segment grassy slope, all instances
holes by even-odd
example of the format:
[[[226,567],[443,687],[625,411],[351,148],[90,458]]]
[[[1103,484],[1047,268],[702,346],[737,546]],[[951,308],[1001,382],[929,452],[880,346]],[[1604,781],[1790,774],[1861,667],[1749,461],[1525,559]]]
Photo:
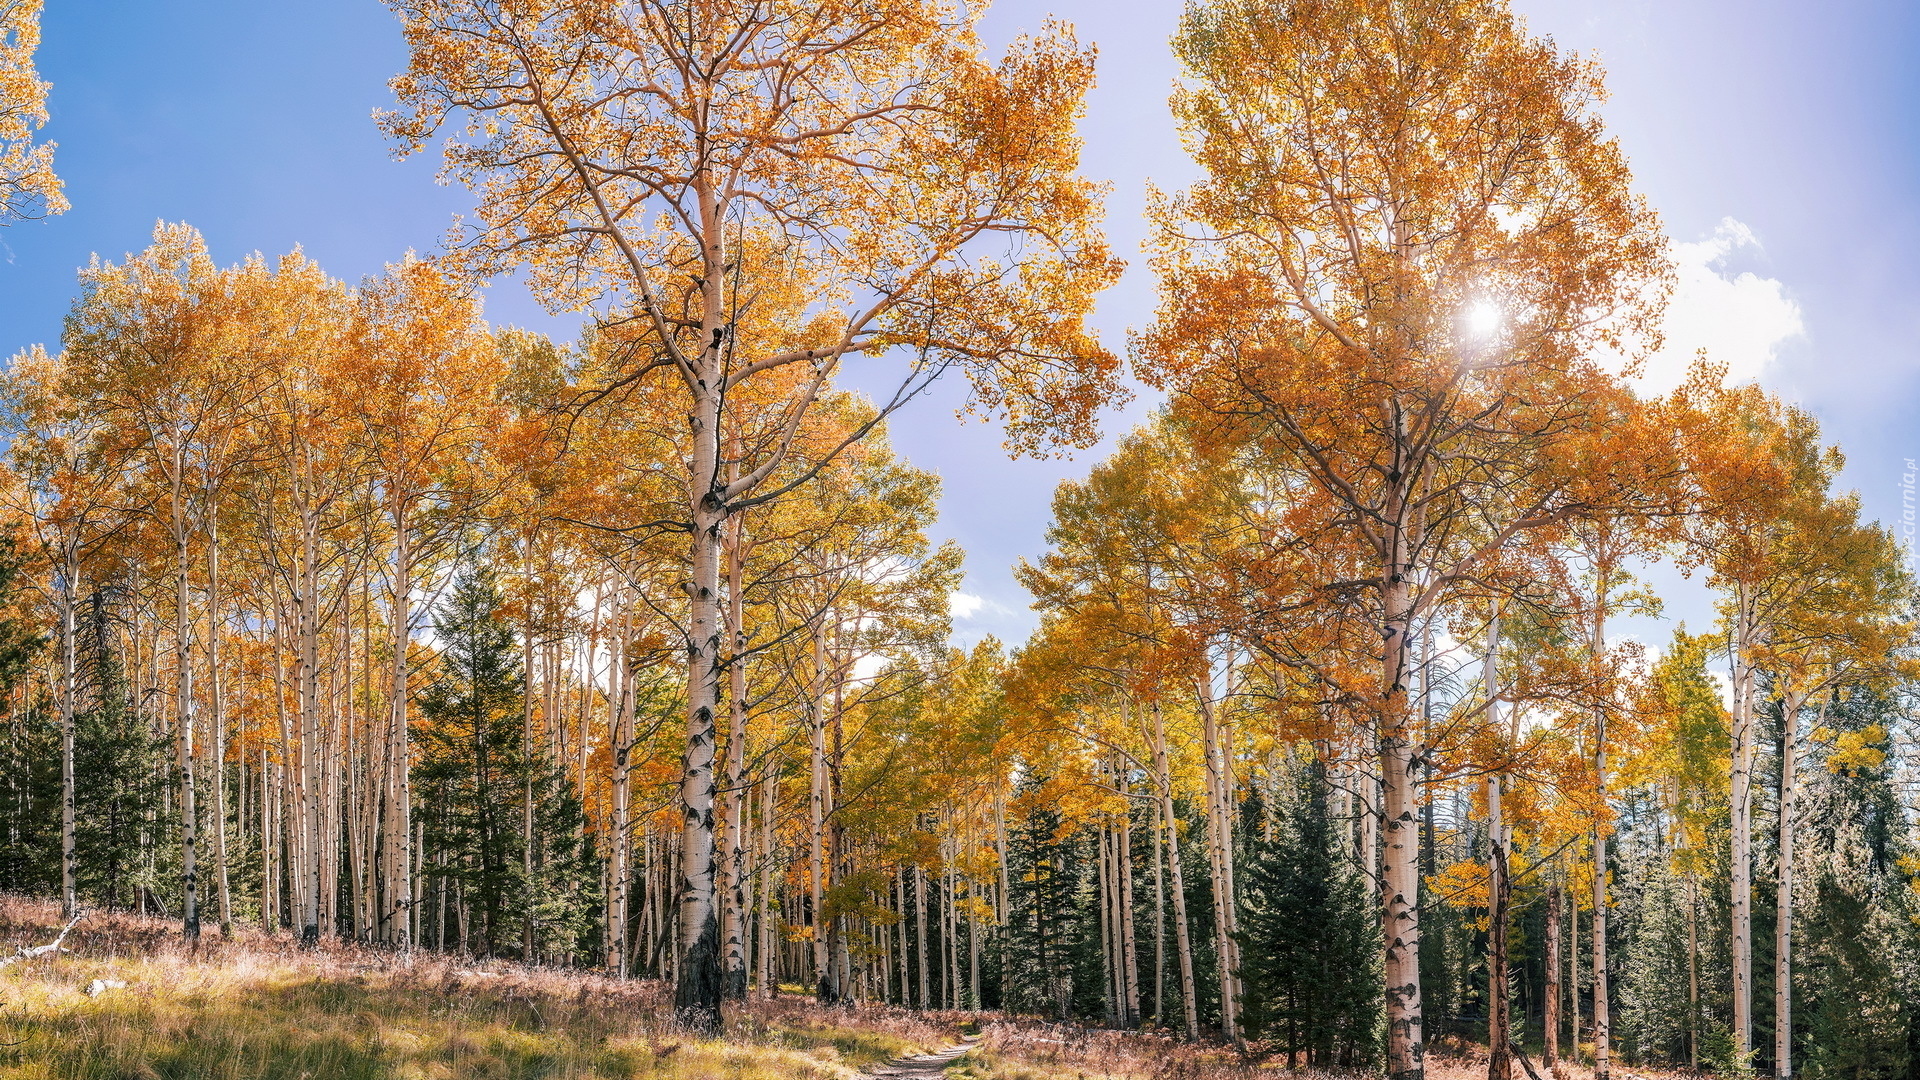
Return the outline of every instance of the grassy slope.
[[[0,971],[1,1078],[232,1080],[373,1080],[377,1078],[645,1078],[649,1080],[844,1080],[887,1058],[932,1049],[955,1041],[955,1018],[922,1018],[892,1008],[822,1009],[792,999],[734,1008],[721,1039],[696,1039],[670,1025],[660,984],[419,955],[409,962],[387,953],[333,944],[309,950],[251,933],[227,943],[211,932],[196,954],[183,950],[170,923],[94,914],[77,926],[62,957],[22,962]],[[52,940],[58,912],[44,905],[0,897],[0,955]],[[87,996],[95,979],[124,980],[127,987]]]

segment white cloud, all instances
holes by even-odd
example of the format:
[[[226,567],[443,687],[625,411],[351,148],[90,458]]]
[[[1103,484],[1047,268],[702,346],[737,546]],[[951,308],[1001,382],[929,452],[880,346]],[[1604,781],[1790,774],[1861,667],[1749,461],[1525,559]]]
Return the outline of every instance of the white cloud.
[[[958,620],[970,619],[986,603],[983,597],[956,591],[949,595],[949,608],[951,617]]]
[[[1646,395],[1663,394],[1678,385],[1700,350],[1705,349],[1710,361],[1727,366],[1728,382],[1739,383],[1759,379],[1774,360],[1779,345],[1805,333],[1799,306],[1784,294],[1782,282],[1745,271],[1729,276],[1723,268],[1731,255],[1746,250],[1761,250],[1761,243],[1747,224],[1725,217],[1710,238],[1671,246],[1677,276],[1664,323],[1665,337],[1662,351],[1648,358],[1636,386]]]

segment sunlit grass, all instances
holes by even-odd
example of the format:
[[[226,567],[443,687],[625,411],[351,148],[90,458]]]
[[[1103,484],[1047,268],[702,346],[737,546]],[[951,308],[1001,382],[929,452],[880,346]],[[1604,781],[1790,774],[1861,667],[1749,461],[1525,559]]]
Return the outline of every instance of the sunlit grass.
[[[952,1028],[893,1008],[825,1009],[799,1001],[753,1002],[732,1009],[721,1038],[698,1038],[672,1025],[664,988],[657,983],[416,954],[412,958],[336,944],[310,949],[254,934],[227,943],[211,933],[197,952],[187,952],[166,923],[98,914],[83,921],[68,941],[71,953],[0,969],[0,1078],[80,1080],[317,1080],[553,1078],[621,1078],[625,1080],[844,1080],[892,1057],[922,1052],[953,1042]],[[57,912],[45,905],[0,898],[0,954],[51,939]],[[128,985],[89,997],[87,989],[94,980],[122,980]]]
[[[720,1038],[697,1038],[671,1023],[667,988],[656,982],[416,953],[411,958],[334,943],[304,950],[287,939],[247,933],[228,943],[211,930],[197,951],[186,950],[171,922],[96,914],[83,920],[68,939],[70,953],[0,968],[0,1044],[0,1080],[589,1080],[850,1080],[886,1060],[951,1046],[964,1030],[979,1029],[982,1039],[949,1073],[950,1080],[1245,1080],[1335,1078],[1338,1073],[1286,1069],[1278,1059],[1217,1043],[1190,1044],[1161,1033],[1112,1031],[984,1014],[919,1014],[887,1007],[822,1008],[796,995],[732,1007]],[[52,940],[59,919],[53,906],[0,895],[0,955]],[[1487,1067],[1469,1051],[1429,1058],[1429,1080],[1479,1080]],[[94,980],[122,980],[127,986],[88,995]],[[1562,1066],[1559,1080],[1587,1080],[1589,1069]],[[1672,1075],[1635,1067],[1635,1077]]]

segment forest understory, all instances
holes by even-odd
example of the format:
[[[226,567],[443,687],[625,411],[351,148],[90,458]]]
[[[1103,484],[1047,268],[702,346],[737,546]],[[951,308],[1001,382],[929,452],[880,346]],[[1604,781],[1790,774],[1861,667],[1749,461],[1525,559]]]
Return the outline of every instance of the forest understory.
[[[718,1035],[695,1035],[671,1020],[671,988],[660,980],[611,978],[591,972],[417,951],[408,956],[330,939],[304,948],[292,937],[239,928],[231,940],[208,934],[193,948],[165,918],[89,911],[75,924],[59,950],[0,967],[0,1078],[7,1080],[250,1080],[430,1078],[619,1078],[623,1080],[855,1080],[888,1075],[888,1063],[978,1038],[944,1073],[951,1080],[1229,1080],[1257,1077],[1334,1077],[1364,1074],[1289,1068],[1279,1057],[1220,1044],[1190,1044],[1163,1033],[1118,1031],[983,1012],[916,1012],[886,1005],[822,1006],[799,994],[733,1003]],[[0,893],[0,954],[53,943],[61,928],[58,905]],[[1429,1059],[1429,1075],[1444,1080],[1484,1077],[1484,1048],[1466,1047]],[[1562,1063],[1553,1074],[1561,1080],[1587,1080],[1590,1070]],[[1655,1070],[1617,1073],[1624,1080],[1690,1074]]]

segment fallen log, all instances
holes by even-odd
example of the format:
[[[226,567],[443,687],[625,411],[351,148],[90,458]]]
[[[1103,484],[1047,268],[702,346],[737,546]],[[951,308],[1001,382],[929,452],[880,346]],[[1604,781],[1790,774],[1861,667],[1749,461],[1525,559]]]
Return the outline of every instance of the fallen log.
[[[13,956],[0,958],[0,968],[25,960],[34,959],[44,955],[60,952],[65,938],[72,929],[85,916],[85,910],[76,913],[73,917],[60,931],[50,944],[20,948]]]

